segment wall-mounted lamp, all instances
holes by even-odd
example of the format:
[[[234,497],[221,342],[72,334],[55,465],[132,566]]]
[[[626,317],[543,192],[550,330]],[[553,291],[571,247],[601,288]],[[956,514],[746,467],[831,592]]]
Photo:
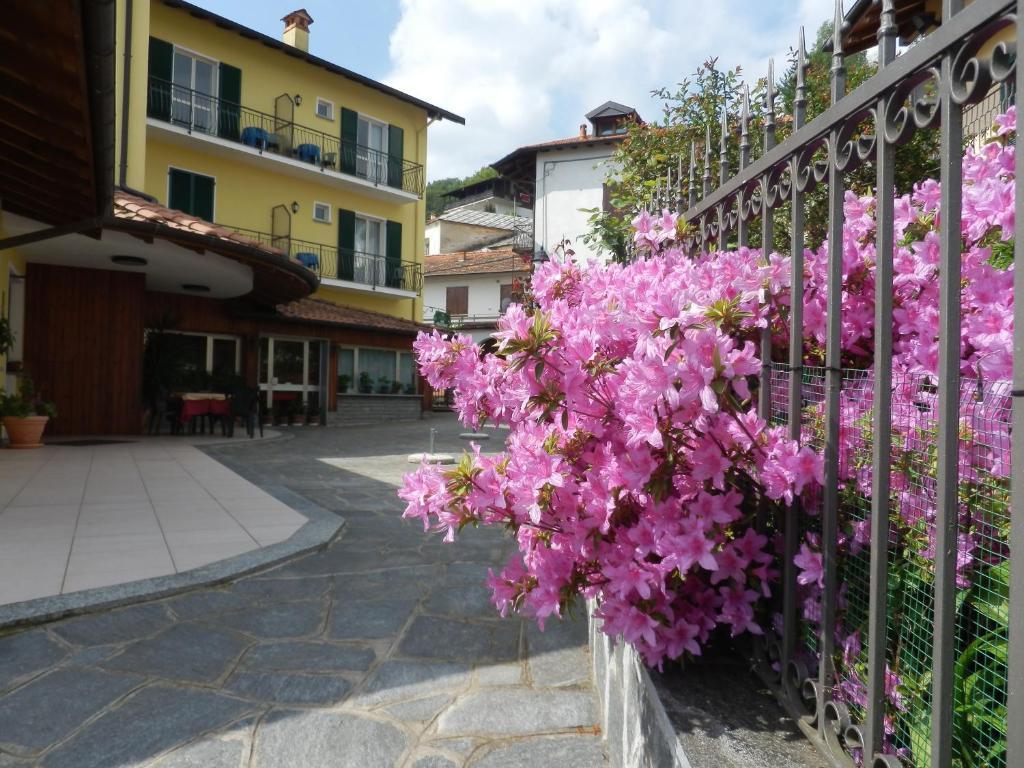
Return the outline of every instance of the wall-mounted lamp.
[[[291,211],[296,214],[299,212],[300,207],[298,202],[294,200],[291,204]]]
[[[300,106],[302,102],[302,98],[301,95],[297,94],[294,97],[294,102],[296,106]]]

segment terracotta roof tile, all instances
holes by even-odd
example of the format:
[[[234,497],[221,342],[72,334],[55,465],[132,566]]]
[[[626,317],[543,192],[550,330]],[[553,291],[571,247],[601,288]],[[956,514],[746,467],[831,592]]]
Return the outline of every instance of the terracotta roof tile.
[[[323,323],[354,328],[412,333],[422,330],[426,330],[429,326],[378,312],[341,305],[319,299],[305,298],[277,306],[277,312],[287,318],[315,323]]]
[[[531,267],[528,255],[524,256],[511,248],[494,249],[494,250],[459,252],[426,256],[424,263],[424,276],[431,276],[512,272],[530,273]]]
[[[149,222],[190,233],[202,235],[236,244],[246,245],[269,255],[286,258],[286,254],[281,250],[225,227],[159,204],[120,189],[114,189],[114,217],[123,220]]]

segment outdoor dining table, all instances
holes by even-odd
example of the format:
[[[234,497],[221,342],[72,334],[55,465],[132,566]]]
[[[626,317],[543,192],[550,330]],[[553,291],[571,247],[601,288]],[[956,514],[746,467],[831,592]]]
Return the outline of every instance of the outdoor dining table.
[[[179,418],[182,424],[190,422],[193,418],[206,415],[223,416],[231,416],[231,405],[226,395],[222,393],[206,392],[188,392],[179,394],[182,401],[182,406]]]

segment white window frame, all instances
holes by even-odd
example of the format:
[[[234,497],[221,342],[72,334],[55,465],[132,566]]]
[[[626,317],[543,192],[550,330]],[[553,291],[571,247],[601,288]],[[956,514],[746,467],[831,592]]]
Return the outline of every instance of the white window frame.
[[[394,374],[391,381],[398,381],[401,372],[400,367],[401,354],[408,354],[413,355],[414,391],[411,395],[405,393],[403,384],[403,391],[395,394],[409,396],[419,396],[419,381],[416,367],[415,356],[413,350],[377,347],[367,345],[357,346],[346,344],[335,344],[335,350],[345,349],[353,352],[353,380],[350,384],[350,391],[345,393],[336,392],[338,397],[353,395],[380,394],[375,392],[371,393],[358,393],[359,363],[360,350],[394,352]],[[338,369],[342,359],[338,354],[334,372],[335,382],[341,374]]]
[[[195,60],[200,59],[207,63],[211,64],[213,69],[212,88],[213,93],[206,95],[213,100],[211,107],[211,113],[213,117],[210,128],[206,130],[195,128],[194,121],[190,123],[190,129],[213,135],[217,134],[217,102],[219,98],[219,70],[220,60],[198,51],[174,44],[172,54],[172,65],[171,86],[172,97],[174,92],[173,71],[174,55],[179,54],[193,59],[191,82],[188,88],[195,93]],[[173,118],[173,96],[172,98],[172,120]]]
[[[205,362],[205,372],[212,375],[214,340],[226,340],[235,342],[234,374],[239,376],[241,367],[241,359],[242,337],[234,335],[186,331],[171,330],[166,332],[183,336],[200,337],[206,339]],[[147,329],[148,333],[154,329]]]
[[[266,397],[263,405],[270,413],[273,408],[273,395],[275,391],[300,393],[303,404],[308,404],[308,394],[317,393],[321,411],[325,410],[324,388],[320,386],[324,370],[330,361],[324,359],[324,350],[329,356],[330,346],[321,347],[320,369],[317,373],[317,385],[308,384],[307,380],[311,344],[322,344],[323,338],[297,337],[281,335],[261,335],[257,346],[258,355],[262,356],[262,340],[267,339],[267,381],[261,381],[263,360],[258,358],[257,371],[257,386],[262,389]],[[272,376],[273,371],[274,349],[275,341],[298,342],[303,343],[303,384],[281,384],[276,382],[276,377]]]
[[[331,224],[333,219],[333,210],[331,204],[319,201],[313,201],[313,221],[318,223]],[[326,207],[326,218],[318,218],[316,214],[318,206]]]
[[[373,181],[377,183],[386,183],[388,171],[389,137],[389,123],[364,113],[357,113],[356,175]],[[380,156],[372,158],[367,152],[371,149],[369,145],[369,130],[372,125],[376,125],[382,128],[382,148],[374,151],[380,152]],[[363,145],[358,143],[359,127],[360,122],[365,122],[367,126],[367,143]],[[363,167],[359,168],[361,162]]]
[[[372,275],[367,273],[368,265],[365,257],[373,256],[373,267],[376,271],[376,284],[381,285],[386,284],[387,219],[360,212],[354,211],[356,221],[362,219],[364,223],[375,222],[379,225],[379,253],[373,254],[355,248],[354,278],[356,282],[367,284],[373,282]],[[358,277],[362,273],[362,278]]]
[[[315,109],[314,114],[317,118],[333,122],[335,119],[335,106],[333,101],[318,96],[315,103]],[[320,108],[321,104],[326,104],[329,108],[329,115],[322,115],[320,112]]]

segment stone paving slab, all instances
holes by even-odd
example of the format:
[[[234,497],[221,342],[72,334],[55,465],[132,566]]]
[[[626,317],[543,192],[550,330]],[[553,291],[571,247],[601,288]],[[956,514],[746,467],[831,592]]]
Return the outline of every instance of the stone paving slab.
[[[498,531],[466,531],[455,545],[445,545],[414,522],[402,520],[394,489],[407,468],[402,453],[421,449],[430,426],[439,425],[438,449],[459,452],[458,425],[451,419],[428,423],[300,432],[290,441],[221,447],[212,452],[299,509],[306,502],[345,515],[351,526],[328,548],[237,581],[124,608],[66,619],[0,636],[0,768],[281,768],[606,768],[601,738],[594,734],[598,705],[590,681],[585,627],[549,621],[545,633],[516,618],[499,618],[483,585],[487,570],[504,564],[511,545]],[[57,697],[74,696],[67,707]]]

